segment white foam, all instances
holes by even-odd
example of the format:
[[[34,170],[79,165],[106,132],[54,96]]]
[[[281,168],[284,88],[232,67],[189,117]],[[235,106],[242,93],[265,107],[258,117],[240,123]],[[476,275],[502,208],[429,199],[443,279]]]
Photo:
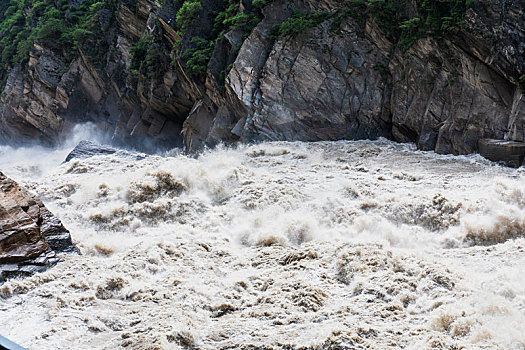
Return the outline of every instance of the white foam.
[[[6,172],[35,192],[69,229],[83,256],[64,256],[65,261],[49,271],[21,281],[11,281],[0,287],[0,315],[3,334],[31,348],[106,348],[155,346],[162,348],[181,346],[216,349],[263,345],[322,348],[337,344],[348,348],[385,347],[431,348],[440,345],[447,347],[522,349],[525,345],[525,283],[522,277],[525,240],[523,231],[525,175],[523,171],[499,167],[476,156],[456,157],[416,151],[414,146],[382,141],[291,143],[280,142],[207,151],[196,159],[176,154],[172,157],[150,156],[140,161],[115,155],[93,157],[59,165],[57,153],[42,151],[34,163],[29,151],[10,150],[28,153],[23,167],[49,163],[44,172],[20,172],[15,163],[3,162]]]

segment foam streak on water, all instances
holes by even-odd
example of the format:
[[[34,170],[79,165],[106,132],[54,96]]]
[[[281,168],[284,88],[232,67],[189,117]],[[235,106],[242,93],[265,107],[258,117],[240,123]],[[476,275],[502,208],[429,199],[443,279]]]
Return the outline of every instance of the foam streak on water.
[[[455,157],[419,152],[409,145],[367,141],[327,143],[274,143],[210,151],[197,158],[152,156],[141,160],[113,155],[73,161],[40,173],[40,177],[23,176],[20,166],[3,169],[43,199],[50,209],[63,220],[83,255],[63,255],[64,262],[44,273],[22,280],[12,280],[0,287],[0,333],[30,348],[47,349],[91,348],[172,349],[187,348],[210,349],[321,349],[338,346],[350,349],[406,348],[411,349],[525,349],[525,171],[499,167],[476,156]]]

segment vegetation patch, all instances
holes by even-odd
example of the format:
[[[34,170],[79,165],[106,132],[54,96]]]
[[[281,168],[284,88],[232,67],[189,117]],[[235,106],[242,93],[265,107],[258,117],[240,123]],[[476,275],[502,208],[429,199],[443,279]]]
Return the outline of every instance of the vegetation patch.
[[[108,44],[104,42],[104,36],[100,33],[111,28],[111,22],[118,4],[117,0],[102,1],[86,0],[77,5],[67,0],[6,0],[0,6],[2,11],[0,29],[0,69],[3,75],[16,64],[25,65],[29,58],[29,53],[35,41],[42,43],[45,47],[58,52],[68,59],[75,57],[79,47],[96,64],[101,62],[108,50]],[[104,20],[108,23],[105,26],[101,24]]]
[[[346,9],[337,14],[332,24],[333,31],[338,28],[345,17],[350,16],[362,21],[367,18],[372,18],[385,33],[389,40],[400,43],[402,50],[406,50],[412,46],[417,39],[428,36],[438,37],[444,37],[462,24],[466,10],[473,4],[475,0],[417,0],[413,2],[406,0],[351,0],[347,2]]]
[[[182,59],[186,61],[186,71],[189,75],[194,76],[203,76],[206,72],[208,63],[212,55],[215,46],[215,42],[210,40],[203,39],[203,38],[196,37],[191,40],[194,46],[185,50],[182,55]]]
[[[180,42],[176,43],[172,51],[174,55],[174,60],[182,59],[187,75],[197,78],[203,77],[206,72],[208,64],[213,54],[217,42],[221,40],[226,33],[233,30],[240,30],[244,38],[248,36],[252,30],[262,19],[261,9],[270,2],[267,0],[254,0],[251,7],[241,10],[239,0],[226,0],[222,10],[211,13],[212,18],[213,28],[209,36],[203,37],[193,37],[190,41],[190,47],[186,47],[182,52],[180,49]],[[188,28],[194,19],[198,17],[203,9],[200,1],[190,0],[186,0],[178,11],[176,21],[179,35],[183,37]]]
[[[326,12],[315,12],[307,13],[300,11],[296,11],[286,20],[280,24],[274,26],[271,36],[276,37],[294,36],[302,33],[309,29],[317,26],[327,20],[333,19],[329,29],[335,32],[340,26],[345,18],[352,17],[361,24],[365,23],[366,19],[373,19],[386,34],[387,38],[393,42],[398,42],[404,51],[411,47],[416,40],[426,36],[443,37],[460,26],[463,21],[466,10],[473,4],[474,0],[418,0],[414,2],[406,0],[347,0],[343,9],[334,13]],[[411,11],[411,6],[416,11]]]
[[[164,74],[169,63],[165,54],[165,47],[163,41],[163,37],[164,31],[163,27],[158,20],[155,20],[153,30],[151,34],[147,34],[141,37],[135,45],[131,47],[130,51],[131,57],[130,64],[127,71],[132,75],[137,77],[140,75],[146,81],[153,81],[160,78]],[[145,96],[149,95],[147,88],[144,92]]]
[[[202,5],[200,1],[194,0],[185,1],[182,6],[178,11],[176,15],[176,22],[182,31],[186,28],[202,9]]]
[[[285,21],[280,24],[274,26],[272,35],[280,37],[288,36],[292,36],[300,34],[306,31],[307,29],[315,27],[322,23],[329,18],[334,15],[329,12],[313,12],[308,14],[301,11],[295,11],[292,16]]]

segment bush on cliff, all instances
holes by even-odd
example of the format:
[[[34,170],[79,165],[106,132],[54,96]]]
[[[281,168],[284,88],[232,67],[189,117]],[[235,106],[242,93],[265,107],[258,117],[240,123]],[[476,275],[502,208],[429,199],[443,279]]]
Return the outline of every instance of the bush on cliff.
[[[194,0],[190,0],[184,2],[182,6],[178,11],[176,15],[176,22],[179,27],[183,30],[188,27],[188,26],[202,8],[200,1]]]
[[[41,42],[45,47],[56,51],[68,58],[76,57],[76,50],[80,45],[85,52],[95,63],[103,57],[107,48],[102,35],[99,20],[99,16],[103,10],[108,10],[108,13],[113,14],[118,4],[118,0],[99,1],[93,0],[85,0],[76,5],[68,0],[7,0],[0,5],[5,10],[2,14],[2,21],[0,25],[0,69],[4,74],[15,64],[25,64],[29,58],[29,52],[34,41]]]
[[[206,72],[208,64],[212,56],[216,43],[228,32],[232,30],[241,30],[244,37],[248,36],[252,30],[262,20],[261,8],[269,2],[268,0],[253,1],[253,6],[241,10],[240,4],[239,0],[228,0],[224,1],[222,10],[209,13],[209,16],[213,18],[213,30],[207,35],[190,38],[183,49],[180,48],[180,42],[172,49],[175,56],[174,60],[181,59],[185,68],[187,74],[196,78],[202,78]],[[178,27],[179,33],[183,38],[191,22],[202,8],[200,2],[193,0],[186,0],[178,11],[176,20]]]
[[[362,23],[368,18],[373,19],[391,41],[398,42],[403,50],[407,50],[419,38],[426,36],[443,37],[456,28],[462,23],[466,11],[475,0],[418,0],[414,2],[407,0],[349,0],[345,2],[345,9],[337,12],[317,12],[305,13],[301,11],[296,11],[286,20],[275,26],[272,35],[274,37],[292,36],[302,33],[308,29],[317,26],[327,20],[333,18],[330,30],[337,30],[345,18],[350,16]],[[414,11],[408,10],[415,4]]]

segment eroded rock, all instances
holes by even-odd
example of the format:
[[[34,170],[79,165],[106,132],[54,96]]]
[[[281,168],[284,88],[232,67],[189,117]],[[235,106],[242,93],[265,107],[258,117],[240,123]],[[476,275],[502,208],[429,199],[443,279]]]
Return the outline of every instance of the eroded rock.
[[[56,254],[65,252],[72,253],[79,250],[73,245],[69,232],[62,224],[44,205],[40,200],[36,199],[19,187],[17,183],[0,173],[0,283],[10,277],[29,275],[44,270],[61,260]]]

